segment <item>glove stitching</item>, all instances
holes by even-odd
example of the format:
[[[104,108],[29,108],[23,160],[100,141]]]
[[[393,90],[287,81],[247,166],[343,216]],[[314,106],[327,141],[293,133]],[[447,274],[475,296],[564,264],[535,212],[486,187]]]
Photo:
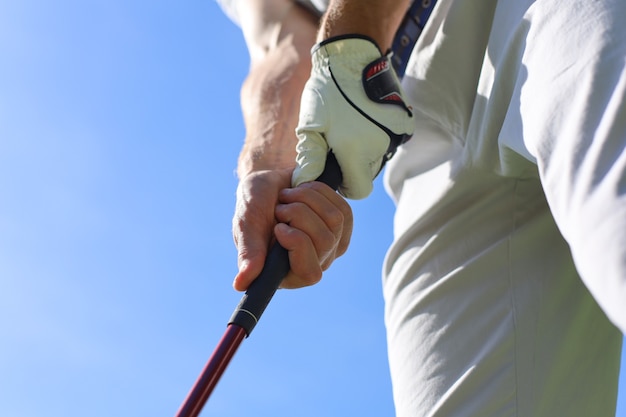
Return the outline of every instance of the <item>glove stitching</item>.
[[[353,102],[342,89],[336,79],[330,66],[328,68],[332,79],[341,95],[350,105],[354,109],[365,118],[378,127],[389,136],[390,143],[385,154],[382,159],[382,163],[378,171],[379,174],[385,164],[395,153],[399,145],[407,141],[410,137],[410,135],[402,134],[400,135],[395,133],[385,126],[378,122],[366,113]]]

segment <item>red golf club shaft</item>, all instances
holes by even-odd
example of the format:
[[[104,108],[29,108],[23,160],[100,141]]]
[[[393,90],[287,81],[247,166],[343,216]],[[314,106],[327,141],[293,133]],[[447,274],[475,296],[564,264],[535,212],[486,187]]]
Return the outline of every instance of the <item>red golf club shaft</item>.
[[[238,347],[244,338],[250,335],[283,279],[290,270],[288,251],[276,242],[269,250],[264,267],[259,275],[250,285],[230,319],[227,329],[215,350],[175,417],[195,417],[199,415],[204,405]],[[329,151],[324,172],[317,180],[325,183],[336,190],[342,181],[341,171],[333,153]]]
[[[185,400],[178,411],[175,417],[197,417],[200,413],[204,405],[239,346],[246,335],[245,330],[241,327],[232,323],[227,328],[223,336]]]
[[[276,243],[270,250],[263,270],[257,279],[252,283],[231,317],[228,327],[222,339],[175,417],[197,417],[201,410],[242,340],[251,333],[282,280],[286,275],[290,268],[287,251]],[[426,2],[413,2],[394,39],[393,44],[394,55],[392,64],[396,70],[399,77],[402,78],[405,68],[414,45],[431,13],[437,0]],[[327,154],[325,169],[317,180],[323,182],[336,190],[342,182],[342,175],[340,167],[332,151]],[[408,136],[396,136],[397,141],[405,141]]]

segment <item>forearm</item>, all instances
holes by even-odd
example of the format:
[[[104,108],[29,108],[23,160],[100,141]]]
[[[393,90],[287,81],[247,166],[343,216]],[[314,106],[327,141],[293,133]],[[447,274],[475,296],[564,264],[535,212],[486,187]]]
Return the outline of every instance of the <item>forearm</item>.
[[[358,34],[365,35],[375,40],[382,52],[386,52],[391,47],[394,35],[404,16],[409,6],[409,0],[332,0],[323,20],[317,41],[321,41],[330,37],[348,34]]]
[[[301,93],[310,73],[310,51],[315,41],[318,25],[318,18],[288,0],[247,0],[240,11],[241,23],[251,59],[250,71],[241,89],[241,103],[246,132],[245,142],[239,158],[238,173],[241,178],[253,171],[271,169],[292,168],[295,164],[295,146],[297,139],[294,132],[297,124]]]

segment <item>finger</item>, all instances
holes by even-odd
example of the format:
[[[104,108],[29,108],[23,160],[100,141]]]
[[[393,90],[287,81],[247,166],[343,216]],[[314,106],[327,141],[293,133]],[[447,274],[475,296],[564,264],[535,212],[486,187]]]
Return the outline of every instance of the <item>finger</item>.
[[[358,143],[347,141],[331,141],[333,144],[333,152],[341,169],[343,180],[340,191],[343,195],[351,199],[362,199],[368,196],[373,191],[373,179],[377,176],[381,169],[383,164],[383,158],[389,143],[389,138],[386,133],[377,130],[373,130],[366,125],[357,125],[351,131],[351,136],[358,138],[360,137],[367,138],[366,145],[354,146]]]
[[[233,285],[236,289],[241,291],[246,289],[255,278],[259,275],[263,268],[268,250],[273,239],[273,229],[276,223],[274,209],[277,202],[279,190],[289,187],[291,178],[291,168],[281,170],[253,172],[241,180],[237,188],[237,200],[233,222],[233,235],[237,247],[239,271],[236,276]]]
[[[341,256],[346,252],[349,245],[353,229],[353,215],[351,207],[346,199],[331,188],[324,185],[324,184],[317,182],[312,182],[305,185],[304,183],[302,187],[309,187],[316,190],[322,194],[337,208],[342,212],[342,232],[339,243],[337,246],[337,256]]]
[[[278,223],[274,230],[277,241],[288,251],[289,259],[291,267],[291,271],[281,284],[281,288],[297,288],[314,285],[322,279],[322,269],[313,244],[309,236],[305,233],[284,223]]]
[[[351,208],[346,200],[329,187],[322,183],[318,182],[309,182],[292,189],[286,189],[281,191],[279,198],[279,203],[290,204],[296,202],[300,202],[311,208],[325,223],[327,228],[338,238],[337,254],[342,255],[346,251],[349,244],[353,228],[353,216]],[[303,217],[294,215],[290,222],[292,226],[301,228],[292,222],[295,219],[308,219],[308,215]]]
[[[244,291],[260,273],[263,267],[272,235],[272,229],[275,223],[272,212],[267,213],[250,202],[249,194],[243,187],[239,187],[237,204],[232,224],[233,236],[237,250],[238,272],[234,278],[233,287],[239,291]]]
[[[323,263],[329,258],[333,258],[339,238],[341,235],[341,226],[338,231],[330,229],[326,222],[315,213],[310,207],[303,203],[297,202],[289,204],[279,204],[276,208],[275,212],[278,221],[289,225],[291,228],[296,229],[309,237],[306,243],[311,242],[317,258]]]
[[[268,242],[266,237],[267,233],[261,228],[253,226],[260,222],[250,221],[243,222],[243,218],[236,216],[233,223],[233,233],[238,253],[237,257],[238,265],[238,272],[235,277],[233,283],[233,287],[238,291],[245,291],[253,280],[261,273],[267,254]]]
[[[325,139],[320,133],[302,128],[298,128],[297,133],[299,140],[296,149],[298,153],[296,159],[297,165],[292,175],[292,185],[296,186],[306,182],[313,181],[321,175],[324,169],[328,152],[328,146]]]

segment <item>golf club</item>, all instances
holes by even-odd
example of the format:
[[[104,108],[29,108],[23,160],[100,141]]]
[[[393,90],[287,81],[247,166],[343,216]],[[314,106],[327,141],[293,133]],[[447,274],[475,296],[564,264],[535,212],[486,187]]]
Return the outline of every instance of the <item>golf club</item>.
[[[260,318],[290,268],[287,250],[276,242],[270,249],[262,271],[249,287],[232,315],[225,332],[194,385],[181,405],[175,417],[197,417],[244,338],[248,337]],[[412,50],[435,6],[437,0],[417,0],[412,2],[394,38],[392,46],[391,62],[398,76],[402,78]],[[333,153],[329,151],[323,173],[317,180],[322,182],[337,190],[342,181],[341,170]]]
[[[225,369],[237,350],[243,339],[249,336],[285,276],[289,273],[290,268],[287,250],[276,242],[270,249],[262,272],[252,283],[241,299],[230,319],[226,330],[224,334],[186,398],[177,412],[176,417],[194,417],[198,416]],[[323,182],[336,190],[342,182],[341,171],[333,153],[329,151],[324,171],[317,181]]]

